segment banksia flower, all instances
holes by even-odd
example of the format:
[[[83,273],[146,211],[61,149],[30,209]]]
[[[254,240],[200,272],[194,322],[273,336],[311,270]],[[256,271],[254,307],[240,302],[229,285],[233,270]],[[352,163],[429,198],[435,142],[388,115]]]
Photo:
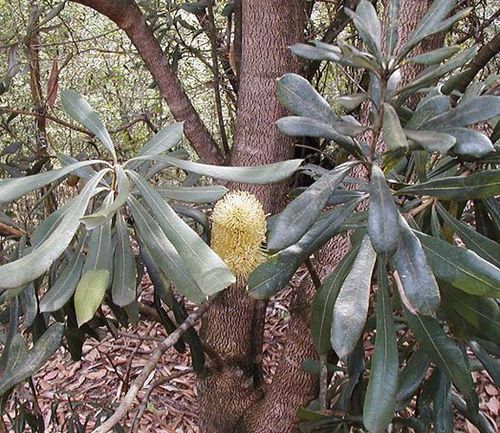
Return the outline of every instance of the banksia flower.
[[[212,222],[211,245],[213,249],[225,262],[237,278],[246,279],[255,268],[264,261],[264,255],[261,244],[265,241],[266,225],[265,216],[262,205],[254,195],[247,192],[235,191],[229,193],[215,205],[212,216]]]

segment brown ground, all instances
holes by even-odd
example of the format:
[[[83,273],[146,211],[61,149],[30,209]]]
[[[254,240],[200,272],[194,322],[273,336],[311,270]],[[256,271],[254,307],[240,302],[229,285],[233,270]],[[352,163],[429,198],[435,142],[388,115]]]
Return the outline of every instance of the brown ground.
[[[111,410],[120,401],[128,386],[141,370],[158,340],[164,338],[166,334],[161,326],[142,323],[135,329],[131,329],[116,338],[109,335],[102,341],[88,340],[84,346],[84,358],[78,362],[72,361],[67,351],[61,350],[56,354],[46,368],[34,377],[38,396],[37,400],[43,414],[47,433],[67,432],[72,418],[77,417],[83,425],[87,423],[85,431],[89,432],[94,425],[96,416],[104,410]],[[197,432],[195,377],[189,370],[189,359],[186,354],[180,355],[172,348],[164,356],[155,376],[148,379],[146,386],[161,378],[177,372],[187,372],[181,376],[156,387],[152,393],[146,410],[140,422],[139,432],[186,433]],[[268,380],[277,366],[280,348],[283,346],[288,317],[286,294],[270,302],[268,309],[268,321],[265,332],[265,373]],[[499,407],[498,390],[486,374],[474,373],[480,395],[481,409],[498,421]],[[28,387],[20,387],[16,392],[21,400],[32,399],[32,394]],[[457,432],[477,433],[477,429],[461,420]],[[130,412],[126,424],[131,425],[137,410],[137,404]],[[143,390],[139,395],[141,401],[144,394]]]

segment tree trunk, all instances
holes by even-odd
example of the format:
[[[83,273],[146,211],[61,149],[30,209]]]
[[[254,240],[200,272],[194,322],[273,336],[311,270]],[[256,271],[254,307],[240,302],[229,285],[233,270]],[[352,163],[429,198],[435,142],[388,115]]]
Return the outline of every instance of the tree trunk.
[[[236,8],[240,8],[241,26],[236,22],[236,28],[241,28],[241,63],[239,67],[239,87],[236,128],[231,159],[231,165],[259,165],[287,159],[293,155],[292,140],[280,134],[274,123],[286,113],[276,99],[276,81],[283,73],[298,71],[298,63],[287,47],[301,40],[303,35],[304,15],[304,4],[302,0],[243,0]],[[198,383],[200,431],[204,433],[223,433],[235,431],[238,421],[252,404],[261,399],[263,394],[260,377],[263,327],[266,303],[248,297],[244,283],[224,291],[204,318],[201,331],[202,338],[214,361],[209,367],[204,377],[200,377]],[[233,185],[233,189],[243,189],[254,193],[261,201],[266,212],[275,212],[283,202],[287,189],[287,183],[267,186]]]

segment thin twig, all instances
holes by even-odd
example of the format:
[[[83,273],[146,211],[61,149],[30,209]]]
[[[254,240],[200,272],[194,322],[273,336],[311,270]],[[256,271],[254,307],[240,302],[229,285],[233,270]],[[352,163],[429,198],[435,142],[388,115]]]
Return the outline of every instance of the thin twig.
[[[218,64],[217,47],[217,30],[215,24],[215,20],[212,3],[207,4],[207,11],[209,19],[209,33],[211,45],[212,69],[214,80],[214,88],[216,107],[218,121],[223,149],[225,154],[229,154],[229,147],[225,128],[220,90],[220,77]]]
[[[136,378],[120,404],[113,414],[100,426],[92,431],[95,433],[105,433],[112,429],[126,414],[130,408],[138,393],[150,375],[155,369],[162,355],[178,341],[182,335],[194,325],[211,306],[214,298],[206,302],[199,307],[196,311],[189,315],[183,323],[172,333],[161,342],[152,352],[148,361],[141,372]]]
[[[195,371],[191,368],[185,370],[176,372],[164,377],[159,379],[150,385],[135,415],[130,429],[131,433],[137,433],[139,428],[139,424],[140,420],[144,414],[148,404],[150,396],[155,388],[165,383],[175,379],[194,372]]]
[[[317,291],[319,289],[321,285],[321,281],[310,259],[308,257],[305,262],[308,271],[310,275],[314,285]]]

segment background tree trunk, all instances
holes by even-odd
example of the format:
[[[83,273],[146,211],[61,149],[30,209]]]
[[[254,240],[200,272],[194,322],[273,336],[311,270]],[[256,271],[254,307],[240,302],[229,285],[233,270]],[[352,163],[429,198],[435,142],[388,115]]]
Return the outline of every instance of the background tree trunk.
[[[241,29],[241,57],[239,69],[239,87],[236,128],[231,159],[231,165],[259,165],[287,159],[293,156],[293,143],[291,139],[280,134],[274,123],[286,113],[276,99],[276,81],[283,73],[298,71],[298,62],[287,47],[303,38],[304,14],[304,2],[300,0],[243,0],[237,7],[241,7],[241,25],[236,22],[236,27]],[[217,360],[198,382],[200,429],[203,433],[230,432],[234,430],[237,422],[251,405],[262,397],[260,368],[263,327],[266,303],[249,298],[243,283],[224,292],[203,319],[201,334],[205,344]],[[244,189],[253,193],[260,199],[266,212],[275,212],[283,203],[287,189],[286,183],[268,186],[232,185],[236,189]]]

